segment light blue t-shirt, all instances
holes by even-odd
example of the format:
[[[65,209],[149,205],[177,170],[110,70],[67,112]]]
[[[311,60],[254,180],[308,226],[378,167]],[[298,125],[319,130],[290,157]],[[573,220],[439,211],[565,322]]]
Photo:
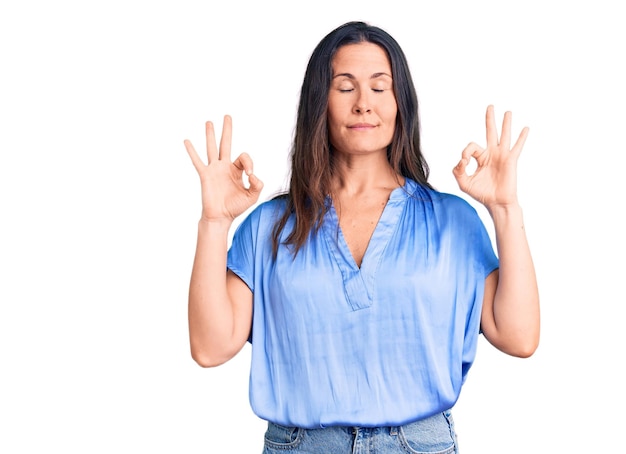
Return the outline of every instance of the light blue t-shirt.
[[[432,191],[407,178],[404,186],[393,191],[374,232],[359,269],[342,235],[335,210],[331,205],[319,233],[310,235],[308,241],[294,258],[291,247],[280,245],[276,260],[272,256],[271,230],[285,207],[285,200],[277,199],[260,204],[237,228],[228,255],[228,267],[248,285],[254,296],[250,382],[251,409],[261,418],[282,425],[315,428],[337,425],[369,427],[401,425],[451,408],[456,402],[467,373],[475,358],[485,277],[499,266],[489,237],[475,209],[459,196]],[[283,231],[283,240],[293,228],[293,215]]]

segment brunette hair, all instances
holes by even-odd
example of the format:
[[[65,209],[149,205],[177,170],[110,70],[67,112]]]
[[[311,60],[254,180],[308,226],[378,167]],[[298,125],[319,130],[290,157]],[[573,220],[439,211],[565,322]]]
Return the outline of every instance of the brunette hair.
[[[332,79],[332,60],[338,49],[345,45],[366,42],[373,43],[384,49],[390,60],[393,82],[393,87],[398,109],[393,139],[387,150],[388,161],[396,172],[430,188],[428,181],[429,168],[421,151],[420,142],[420,128],[417,96],[406,57],[396,40],[382,29],[363,22],[354,21],[340,26],[324,37],[315,48],[308,62],[301,90],[294,137],[290,153],[291,164],[289,190],[284,194],[277,197],[286,198],[286,209],[274,226],[272,237],[274,256],[278,250],[281,234],[291,214],[295,215],[295,225],[283,243],[294,247],[294,256],[304,244],[311,231],[317,232],[323,223],[324,216],[329,207],[326,200],[330,193],[333,170],[333,156],[328,134],[327,119],[328,96]]]

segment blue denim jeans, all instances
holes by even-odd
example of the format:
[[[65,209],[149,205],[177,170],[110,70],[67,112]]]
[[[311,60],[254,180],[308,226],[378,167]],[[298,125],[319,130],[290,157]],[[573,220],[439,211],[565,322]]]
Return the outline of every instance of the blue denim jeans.
[[[287,427],[269,422],[265,435],[265,446],[263,454],[390,454],[424,453],[458,454],[457,439],[451,412],[446,411],[428,418],[397,427],[380,427],[370,428],[348,427],[331,427],[320,429],[305,429],[294,427]]]

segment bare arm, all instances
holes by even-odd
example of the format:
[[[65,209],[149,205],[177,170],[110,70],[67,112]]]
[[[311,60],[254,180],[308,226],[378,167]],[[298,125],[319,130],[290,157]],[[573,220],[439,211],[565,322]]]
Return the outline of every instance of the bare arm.
[[[216,145],[213,124],[207,121],[206,128],[208,165],[204,164],[189,141],[185,141],[185,147],[200,177],[202,190],[202,215],[198,225],[197,243],[189,290],[188,311],[191,354],[197,363],[205,367],[217,366],[231,359],[244,345],[249,335],[252,317],[252,293],[243,281],[226,268],[228,233],[234,219],[256,202],[263,186],[262,182],[252,173],[252,161],[247,154],[240,155],[234,162],[230,162],[230,152],[232,125],[231,117],[225,116],[219,151]],[[248,175],[249,187],[244,186],[243,171]]]
[[[510,149],[511,125],[511,112],[505,112],[501,136],[498,136],[494,115],[493,106],[489,106],[486,114],[487,134],[487,147],[483,149],[475,143],[470,143],[463,152],[461,160],[454,170],[454,174],[462,190],[485,205],[494,223],[500,267],[488,276],[485,283],[485,294],[481,320],[482,331],[489,342],[502,351],[511,355],[522,357],[532,356],[538,345],[540,332],[540,317],[538,287],[533,263],[524,227],[523,214],[517,198],[516,180],[517,162],[528,133],[528,128],[524,128],[514,146]],[[471,176],[467,175],[466,168],[471,158],[477,160],[477,169]]]
[[[497,248],[501,267],[486,279],[486,289],[481,321],[484,336],[496,347],[506,353],[521,357],[531,356],[538,346],[540,330],[540,315],[538,290],[534,267],[526,237],[520,205],[490,210],[495,226]]]

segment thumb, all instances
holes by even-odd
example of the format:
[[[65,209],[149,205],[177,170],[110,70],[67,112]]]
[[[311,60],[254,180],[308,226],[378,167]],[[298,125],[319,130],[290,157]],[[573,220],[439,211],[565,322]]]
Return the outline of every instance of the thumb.
[[[264,186],[263,182],[258,178],[257,178],[255,174],[252,173],[248,175],[249,188],[248,189],[249,194],[255,197],[256,199],[260,194],[260,193]]]
[[[463,157],[458,163],[452,170],[453,174],[457,180],[457,181],[464,180],[468,178],[468,176],[466,172],[466,169],[469,163],[469,158],[468,158]]]
[[[462,158],[460,162],[453,168],[453,174],[456,180],[459,187],[463,192],[467,192],[467,188],[469,187],[470,183],[470,176],[467,174],[466,169],[469,162],[469,158]]]

